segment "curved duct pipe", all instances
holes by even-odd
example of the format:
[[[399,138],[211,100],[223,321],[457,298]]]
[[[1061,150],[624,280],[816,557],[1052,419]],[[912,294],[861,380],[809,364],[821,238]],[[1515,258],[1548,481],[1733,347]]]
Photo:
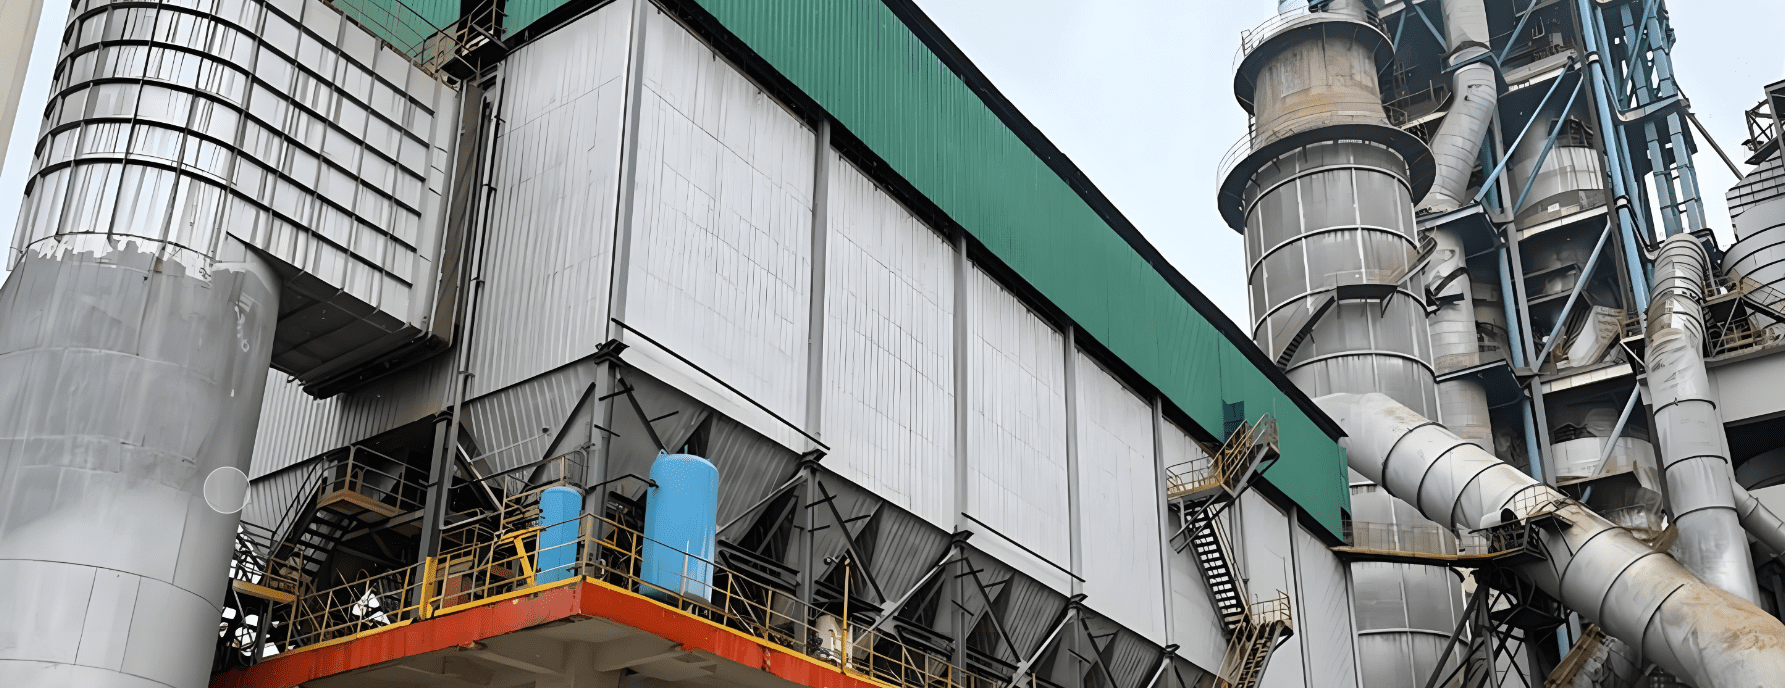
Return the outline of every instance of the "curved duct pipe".
[[[1479,151],[1497,108],[1498,83],[1494,66],[1487,61],[1464,65],[1453,73],[1453,94],[1451,106],[1430,144],[1437,171],[1432,187],[1420,207],[1421,211],[1445,212],[1464,205],[1468,198],[1466,191],[1478,158]],[[1487,53],[1489,30],[1484,6],[1481,0],[1444,0],[1442,6],[1447,42],[1451,50],[1448,63],[1453,67]]]
[[[1498,83],[1494,66],[1484,61],[1464,65],[1453,74],[1453,103],[1430,143],[1437,170],[1433,185],[1419,208],[1423,212],[1447,212],[1463,205],[1480,149],[1497,108]],[[1430,233],[1436,245],[1431,279],[1442,304],[1430,319],[1434,364],[1439,374],[1478,364],[1480,347],[1476,324],[1473,295],[1461,239],[1453,229],[1441,226]],[[1476,380],[1449,380],[1437,384],[1441,418],[1464,438],[1491,452],[1493,435],[1484,387]],[[1449,61],[1453,67],[1487,53],[1489,34],[1486,13],[1482,0],[1444,0],[1442,6],[1447,42],[1451,49]]]
[[[1315,400],[1349,435],[1342,441],[1352,468],[1418,508],[1425,515],[1457,533],[1501,523],[1505,513],[1520,519],[1547,513],[1556,515],[1555,526],[1535,529],[1549,558],[1520,564],[1513,568],[1543,590],[1671,673],[1700,688],[1757,688],[1776,685],[1785,672],[1785,626],[1750,602],[1699,579],[1669,555],[1652,550],[1626,530],[1385,396],[1374,394],[1333,394]]]
[[[1758,589],[1751,558],[1732,491],[1734,479],[1719,412],[1712,397],[1702,353],[1704,330],[1702,306],[1709,259],[1693,235],[1677,234],[1664,241],[1654,265],[1653,299],[1648,310],[1646,364],[1663,473],[1670,504],[1680,536],[1672,551],[1682,564],[1705,580],[1752,602],[1758,600]]]
[[[1785,519],[1781,519],[1750,492],[1732,480],[1731,487],[1735,507],[1742,526],[1746,531],[1772,550],[1775,557],[1785,553]]]

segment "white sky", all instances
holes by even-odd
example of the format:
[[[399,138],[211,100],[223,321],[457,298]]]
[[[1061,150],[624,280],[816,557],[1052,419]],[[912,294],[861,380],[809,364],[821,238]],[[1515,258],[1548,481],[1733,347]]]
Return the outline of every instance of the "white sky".
[[[1242,249],[1237,235],[1222,223],[1213,203],[1217,162],[1245,130],[1244,113],[1232,96],[1232,67],[1239,34],[1270,17],[1276,4],[1267,0],[1220,2],[1191,0],[915,0],[936,23],[1032,122],[1066,153],[1174,265],[1242,327],[1248,323]],[[1777,0],[1674,0],[1667,5],[1679,39],[1673,51],[1679,81],[1700,119],[1739,165],[1746,156],[1742,112],[1759,101],[1763,85],[1785,78],[1785,47],[1779,43],[1785,20],[1785,3]],[[1702,142],[1697,164],[1711,224],[1728,240],[1724,193],[1737,179]]]
[[[1237,235],[1221,223],[1213,205],[1215,164],[1245,129],[1244,113],[1232,98],[1231,73],[1239,33],[1270,17],[1276,5],[1268,0],[1217,3],[1200,0],[916,0],[922,7],[1018,108],[1063,150],[1177,268],[1241,325],[1247,322],[1242,250]],[[1785,77],[1785,52],[1776,41],[1785,22],[1785,3],[1768,0],[1677,0],[1668,5],[1679,39],[1674,52],[1679,80],[1700,119],[1738,163],[1747,153],[1738,145],[1746,137],[1741,112],[1758,101],[1762,85]],[[60,31],[40,30],[25,99],[0,174],[0,228],[13,225]],[[1728,237],[1723,194],[1736,180],[1706,145],[1696,159],[1712,226]],[[43,13],[46,26],[61,27],[67,4],[50,0]],[[10,244],[12,231],[2,231],[0,239]]]

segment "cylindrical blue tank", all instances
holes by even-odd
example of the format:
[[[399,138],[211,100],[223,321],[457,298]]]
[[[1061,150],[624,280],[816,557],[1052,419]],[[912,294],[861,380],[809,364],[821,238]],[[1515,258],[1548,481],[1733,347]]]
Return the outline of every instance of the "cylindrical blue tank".
[[[560,581],[576,574],[578,520],[583,502],[582,492],[573,487],[559,485],[545,489],[540,496],[541,509],[538,524],[543,530],[538,538],[536,560],[538,572],[535,583],[542,584]]]
[[[649,489],[647,498],[641,576],[646,585],[640,591],[649,596],[667,600],[675,593],[710,601],[715,546],[718,487],[718,471],[712,463],[699,456],[659,452],[649,474],[655,485]]]

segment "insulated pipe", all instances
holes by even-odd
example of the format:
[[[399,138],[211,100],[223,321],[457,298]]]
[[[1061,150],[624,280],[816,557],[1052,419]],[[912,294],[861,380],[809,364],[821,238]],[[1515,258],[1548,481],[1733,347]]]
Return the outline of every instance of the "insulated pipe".
[[[1731,490],[1740,522],[1745,530],[1773,551],[1775,557],[1785,553],[1785,519],[1780,518],[1751,493],[1740,485],[1732,481]]]
[[[1467,203],[1466,190],[1477,161],[1479,152],[1497,108],[1498,83],[1494,66],[1486,61],[1457,66],[1487,53],[1489,31],[1485,9],[1481,0],[1444,0],[1442,5],[1447,42],[1451,49],[1449,65],[1456,70],[1453,76],[1453,94],[1451,106],[1430,144],[1437,170],[1431,190],[1421,204],[1421,211],[1446,212]]]
[[[1644,272],[1635,233],[1636,226],[1625,185],[1624,168],[1614,116],[1615,100],[1609,96],[1605,66],[1599,53],[1598,18],[1592,0],[1577,0],[1577,15],[1580,19],[1589,54],[1586,59],[1593,88],[1592,92],[1599,121],[1601,142],[1605,150],[1619,222],[1620,240],[1636,303],[1641,308],[1650,301],[1648,285],[1642,278]]]
[[[1434,366],[1439,374],[1472,366],[1480,361],[1480,348],[1471,280],[1467,271],[1463,241],[1451,227],[1440,227],[1430,232],[1435,244],[1430,278],[1438,290],[1442,306],[1429,318]],[[1438,382],[1436,386],[1441,418],[1461,436],[1489,451],[1493,451],[1493,436],[1485,388],[1476,379],[1455,379]]]
[[[1474,62],[1458,68],[1453,76],[1454,94],[1450,108],[1430,144],[1437,169],[1433,185],[1421,205],[1421,211],[1446,212],[1466,203],[1468,185],[1497,106],[1498,83],[1494,67],[1489,62]],[[1443,305],[1430,318],[1434,365],[1439,374],[1478,364],[1480,347],[1463,241],[1454,229],[1442,226],[1430,232],[1435,244],[1433,272],[1429,273]],[[1460,379],[1437,383],[1441,418],[1462,436],[1491,453],[1493,449],[1492,430],[1485,390],[1478,380]],[[1444,0],[1442,7],[1452,67],[1487,53],[1489,30],[1482,0]]]
[[[1646,366],[1667,494],[1680,536],[1673,550],[1677,558],[1698,576],[1752,602],[1758,600],[1758,587],[1732,489],[1734,479],[1722,423],[1712,395],[1702,353],[1704,326],[1702,307],[1708,259],[1695,236],[1678,233],[1664,241],[1654,265],[1653,299],[1648,310]]]
[[[1757,688],[1776,685],[1785,672],[1785,626],[1750,602],[1699,579],[1669,555],[1653,550],[1632,535],[1548,485],[1537,481],[1385,395],[1332,394],[1315,400],[1349,435],[1342,442],[1352,468],[1418,508],[1427,517],[1458,533],[1499,524],[1507,513],[1518,519],[1553,513],[1557,520],[1533,530],[1548,558],[1517,564],[1514,569],[1566,606],[1599,625],[1607,634],[1641,650],[1645,659],[1699,688]]]

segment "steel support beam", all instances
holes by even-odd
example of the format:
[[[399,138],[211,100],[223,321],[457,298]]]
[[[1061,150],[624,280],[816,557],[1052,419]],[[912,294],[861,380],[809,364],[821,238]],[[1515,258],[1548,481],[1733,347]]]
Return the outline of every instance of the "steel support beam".
[[[1541,368],[1548,354],[1560,339],[1561,334],[1566,325],[1572,309],[1585,285],[1589,282],[1612,229],[1609,218],[1607,218],[1606,225],[1581,272],[1551,330],[1542,349],[1532,363],[1534,368]]]
[[[1558,77],[1533,111],[1533,116],[1524,124],[1519,133],[1514,139],[1508,150],[1515,150],[1537,120],[1538,116],[1559,88],[1567,73],[1558,76]],[[1504,170],[1513,156],[1508,155],[1503,157],[1488,175],[1482,180],[1480,191],[1471,199],[1479,203],[1487,193],[1493,183]]]

